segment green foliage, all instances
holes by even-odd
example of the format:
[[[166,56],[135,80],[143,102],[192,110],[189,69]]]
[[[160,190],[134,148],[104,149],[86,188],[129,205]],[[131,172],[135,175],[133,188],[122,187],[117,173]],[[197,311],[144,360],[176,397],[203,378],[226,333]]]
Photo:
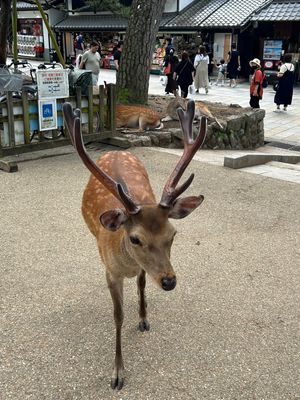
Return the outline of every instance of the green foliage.
[[[126,104],[130,103],[131,94],[129,89],[121,88],[119,87],[117,90],[117,102],[121,104]]]
[[[93,8],[95,12],[108,11],[112,12],[114,14],[119,15],[124,17],[128,17],[130,13],[130,7],[127,7],[121,4],[120,4],[119,0],[85,0],[86,6]]]

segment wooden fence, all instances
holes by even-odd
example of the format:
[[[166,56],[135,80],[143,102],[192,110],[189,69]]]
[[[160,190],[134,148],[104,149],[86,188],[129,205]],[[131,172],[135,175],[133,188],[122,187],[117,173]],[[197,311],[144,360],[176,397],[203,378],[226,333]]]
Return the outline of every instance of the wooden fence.
[[[62,104],[69,101],[74,107],[81,109],[83,138],[85,142],[101,140],[115,136],[116,128],[116,96],[115,85],[110,84],[105,87],[100,85],[98,95],[93,94],[93,86],[88,87],[88,96],[83,96],[80,87],[76,87],[76,95],[65,99],[57,99],[57,111],[58,129],[51,131],[50,140],[47,134],[39,129],[38,100],[29,100],[26,92],[22,92],[22,99],[15,99],[9,91],[7,94],[7,101],[0,104],[0,157],[32,151],[61,146],[70,143],[67,129],[65,129],[62,112]]]

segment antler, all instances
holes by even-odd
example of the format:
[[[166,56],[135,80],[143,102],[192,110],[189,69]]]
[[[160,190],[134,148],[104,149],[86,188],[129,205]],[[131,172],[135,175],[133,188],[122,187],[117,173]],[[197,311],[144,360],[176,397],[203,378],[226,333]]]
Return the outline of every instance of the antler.
[[[140,207],[136,205],[129,195],[130,194],[126,193],[122,185],[114,180],[102,170],[99,167],[90,157],[86,151],[84,145],[82,137],[81,130],[80,110],[76,109],[73,114],[72,107],[70,103],[63,103],[63,113],[70,136],[71,141],[73,145],[77,151],[83,162],[90,171],[117,199],[121,201],[127,211],[131,214],[135,214],[140,211]]]
[[[183,134],[184,150],[183,154],[168,179],[163,190],[162,196],[159,204],[163,207],[171,207],[177,197],[185,191],[191,184],[194,178],[194,174],[191,175],[182,185],[177,188],[176,187],[181,177],[198,149],[200,148],[204,141],[206,133],[206,118],[202,116],[201,120],[199,133],[196,139],[193,141],[192,126],[195,113],[195,105],[194,101],[189,101],[187,105],[187,109],[185,112],[182,108],[178,108],[177,111],[180,121]]]

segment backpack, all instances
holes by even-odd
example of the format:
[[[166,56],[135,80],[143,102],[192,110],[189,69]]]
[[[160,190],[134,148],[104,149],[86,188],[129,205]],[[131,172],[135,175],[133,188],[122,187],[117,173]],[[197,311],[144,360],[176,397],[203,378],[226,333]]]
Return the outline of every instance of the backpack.
[[[268,81],[265,73],[263,73],[262,86],[263,88],[267,88],[268,86]]]

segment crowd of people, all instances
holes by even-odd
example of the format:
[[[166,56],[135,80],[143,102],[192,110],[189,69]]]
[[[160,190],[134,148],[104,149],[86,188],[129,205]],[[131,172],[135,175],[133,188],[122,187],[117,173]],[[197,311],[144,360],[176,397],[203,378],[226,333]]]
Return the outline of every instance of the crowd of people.
[[[219,85],[224,86],[226,77],[229,81],[228,86],[234,88],[237,86],[237,79],[241,70],[241,64],[240,55],[235,44],[233,44],[228,54],[227,60],[221,59],[218,64],[215,60],[211,60],[204,45],[200,45],[193,61],[191,60],[186,50],[182,52],[180,61],[172,44],[172,40],[168,39],[166,43],[166,55],[164,61],[164,70],[167,80],[165,88],[166,95],[178,96],[178,89],[180,89],[181,97],[186,98],[189,93],[199,93],[199,89],[204,89],[206,94],[208,93],[211,85],[209,73],[209,66],[213,63],[217,69],[218,73],[215,85]],[[292,62],[292,58],[291,54],[284,54],[280,69],[277,74],[278,82],[275,88],[276,92],[274,99],[276,106],[275,113],[281,110],[280,106],[283,105],[283,111],[287,111],[287,107],[292,103],[294,80],[294,74],[295,68]],[[261,62],[257,57],[249,62],[251,75],[250,86],[250,99],[249,104],[251,108],[255,109],[260,108],[260,100],[262,100],[264,88],[267,86],[267,79],[262,67]]]
[[[166,80],[165,91],[166,95],[172,95],[177,96],[179,88],[182,97],[186,98],[189,93],[199,93],[199,89],[204,89],[205,93],[208,94],[211,84],[209,74],[209,69],[212,63],[217,68],[218,73],[215,85],[219,85],[224,86],[226,77],[229,81],[228,86],[234,88],[237,86],[237,79],[241,70],[241,66],[240,55],[235,44],[232,44],[231,51],[228,52],[227,60],[221,59],[218,63],[214,60],[210,59],[205,45],[200,45],[198,51],[193,60],[190,57],[187,51],[183,51],[180,60],[173,46],[171,38],[167,38],[166,42],[164,63],[163,64]],[[92,71],[92,75],[93,85],[97,85],[101,64],[101,42],[93,40],[87,47],[84,41],[83,36],[80,32],[76,37],[74,43],[74,50],[78,59],[77,66],[81,69],[87,69]],[[287,111],[287,107],[292,103],[294,78],[294,66],[292,63],[292,58],[290,54],[285,54],[279,71],[277,75],[278,81],[276,93],[274,99],[276,106],[276,112],[281,111],[280,106],[283,105],[283,111]],[[251,69],[250,94],[250,98],[249,105],[254,109],[260,108],[260,100],[262,100],[263,96],[265,74],[261,65],[261,61],[257,58],[255,58],[248,63]],[[118,41],[112,52],[116,71],[119,70],[121,60],[123,43]]]

